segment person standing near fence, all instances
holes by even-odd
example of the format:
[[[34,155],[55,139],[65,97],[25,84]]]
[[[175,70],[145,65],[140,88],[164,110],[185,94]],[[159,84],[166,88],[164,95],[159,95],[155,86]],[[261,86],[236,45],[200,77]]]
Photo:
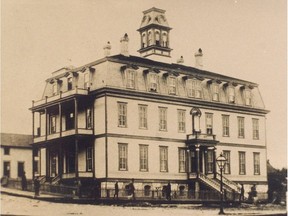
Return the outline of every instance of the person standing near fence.
[[[171,201],[171,185],[169,181],[166,189],[166,199],[170,201]]]
[[[25,171],[23,171],[21,181],[22,189],[23,191],[27,190],[27,180]]]
[[[135,200],[135,190],[134,183],[134,179],[132,179],[132,182],[131,182],[129,187],[131,195],[132,195],[132,199]]]
[[[241,189],[239,201],[242,202],[240,201],[244,201],[244,191],[245,193],[243,184],[241,184]]]
[[[115,200],[115,196],[118,201],[118,196],[119,190],[118,181],[116,181],[115,186],[114,198]]]
[[[35,197],[41,195],[39,194],[40,190],[40,182],[36,176],[34,180],[34,185]]]

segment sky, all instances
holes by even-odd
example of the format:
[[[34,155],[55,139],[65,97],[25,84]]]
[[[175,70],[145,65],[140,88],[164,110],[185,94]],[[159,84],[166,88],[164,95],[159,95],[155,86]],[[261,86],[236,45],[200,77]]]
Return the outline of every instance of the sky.
[[[271,111],[267,116],[267,156],[273,166],[277,168],[287,167],[287,34],[287,4],[285,0],[146,0],[17,0],[1,0],[1,131],[11,133],[32,134],[32,113],[28,110],[32,105],[32,101],[41,99],[45,85],[45,80],[50,77],[52,72],[68,65],[80,66],[103,57],[103,47],[109,40],[112,46],[112,54],[120,54],[120,39],[126,32],[129,37],[129,51],[131,55],[140,55],[136,52],[140,47],[140,35],[136,30],[140,27],[143,11],[153,7],[160,8],[166,10],[166,17],[171,28],[170,35],[170,45],[172,49],[172,58],[175,62],[180,56],[184,57],[185,65],[194,66],[194,54],[201,46],[204,56],[204,69],[225,75],[257,83],[267,110]]]

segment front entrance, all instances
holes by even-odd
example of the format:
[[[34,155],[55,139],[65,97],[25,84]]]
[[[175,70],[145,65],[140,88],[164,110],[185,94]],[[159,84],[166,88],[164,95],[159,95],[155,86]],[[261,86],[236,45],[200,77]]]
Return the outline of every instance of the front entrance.
[[[50,176],[53,177],[57,176],[58,166],[58,156],[57,152],[51,152],[50,163],[51,163]]]
[[[10,177],[10,162],[6,161],[4,161],[3,174],[3,175],[8,177],[9,179]]]
[[[24,162],[18,162],[18,177],[22,177],[24,173]]]

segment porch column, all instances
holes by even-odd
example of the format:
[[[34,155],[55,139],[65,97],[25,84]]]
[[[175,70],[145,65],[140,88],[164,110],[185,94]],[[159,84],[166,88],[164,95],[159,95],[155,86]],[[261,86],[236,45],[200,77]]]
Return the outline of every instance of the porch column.
[[[93,163],[92,164],[93,178],[95,178],[95,151],[94,153],[95,150],[94,143],[92,143],[92,155]]]
[[[75,177],[78,178],[79,177],[78,164],[78,140],[79,139],[75,138]]]
[[[187,160],[186,158],[186,164],[187,178],[190,179],[191,165],[191,150],[189,149],[188,148],[186,152],[186,156]]]
[[[75,130],[75,134],[78,134],[78,103],[77,98],[74,98],[74,109],[75,107],[74,113],[75,117],[74,120]]]
[[[47,140],[48,132],[48,119],[47,112],[47,108],[45,108],[45,140]]]
[[[32,115],[32,137],[34,140],[35,123],[35,113],[33,110]],[[34,101],[33,102],[34,104]]]
[[[46,177],[50,177],[50,153],[48,148],[46,146]]]
[[[196,171],[197,175],[197,179],[199,177],[200,167],[200,145],[196,145],[196,151],[197,165],[197,169]]]
[[[217,176],[217,172],[216,161],[216,147],[214,147],[213,154],[213,164],[214,174],[214,178],[218,177]]]
[[[62,150],[63,146],[61,142],[59,145],[60,149],[59,147],[58,162],[58,173],[60,177],[61,178],[62,178],[63,170],[63,152]]]
[[[34,163],[35,159],[35,154],[34,153],[36,148],[35,148],[33,144],[32,149],[32,180],[34,180],[35,176],[35,161]]]
[[[59,103],[59,108],[58,106],[59,110],[59,123],[60,125],[59,124],[60,133],[60,137],[62,137],[62,110],[61,103]]]

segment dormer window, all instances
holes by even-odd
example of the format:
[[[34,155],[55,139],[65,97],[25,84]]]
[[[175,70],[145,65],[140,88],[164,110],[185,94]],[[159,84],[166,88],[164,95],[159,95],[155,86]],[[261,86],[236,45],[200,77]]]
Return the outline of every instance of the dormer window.
[[[193,79],[189,79],[186,81],[187,91],[188,97],[202,98],[202,94],[201,81],[199,80]]]
[[[68,77],[67,82],[67,87],[68,91],[71,90],[72,90],[73,86],[73,81],[72,77]]]
[[[131,69],[126,69],[126,87],[128,88],[135,89],[135,70]]]
[[[250,106],[252,105],[251,92],[251,91],[246,89],[245,92],[245,105]]]
[[[229,86],[228,89],[228,102],[231,103],[235,103],[235,88],[231,86]]]
[[[219,101],[219,85],[217,83],[213,83],[212,86],[212,100],[215,101]]]
[[[88,89],[89,85],[89,74],[88,73],[84,73],[84,89]]]
[[[146,35],[144,32],[142,35],[142,48],[146,47],[147,46]]]
[[[170,76],[168,80],[169,90],[169,94],[174,94],[175,96],[176,92],[176,77],[172,76]]]
[[[157,92],[158,84],[158,75],[155,73],[149,73],[149,91]]]
[[[160,46],[160,35],[159,31],[156,31],[155,35],[156,45],[159,46]]]
[[[57,83],[53,83],[52,90],[53,97],[55,95],[57,95],[57,91],[58,91],[57,87]]]

